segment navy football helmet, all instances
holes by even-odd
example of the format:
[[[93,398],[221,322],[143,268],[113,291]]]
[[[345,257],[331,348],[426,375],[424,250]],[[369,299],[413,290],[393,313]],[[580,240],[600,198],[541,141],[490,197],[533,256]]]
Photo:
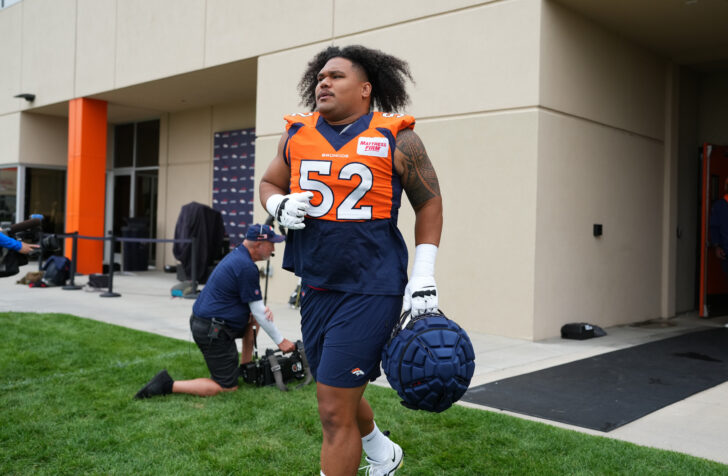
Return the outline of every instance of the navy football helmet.
[[[426,314],[412,318],[407,310],[401,317],[382,353],[382,365],[388,381],[402,399],[402,405],[412,409],[420,409],[438,413],[445,410],[462,397],[468,387],[474,372],[474,351],[468,335],[460,326],[440,312]]]

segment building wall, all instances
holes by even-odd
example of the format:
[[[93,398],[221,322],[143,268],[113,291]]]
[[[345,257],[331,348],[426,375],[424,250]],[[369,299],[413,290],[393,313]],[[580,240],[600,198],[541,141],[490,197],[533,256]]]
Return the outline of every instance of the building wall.
[[[20,159],[23,164],[31,166],[43,166],[66,167],[68,160],[68,122],[66,118],[30,113],[21,113],[20,143]]]
[[[534,323],[533,338],[538,339],[557,335],[563,323],[584,321],[606,326],[660,317],[661,307],[662,244],[666,75],[667,67],[665,63],[552,2],[544,3],[541,45],[541,87],[538,141],[538,191],[536,221],[536,255]],[[603,224],[604,235],[596,239],[592,233],[594,224]]]
[[[442,120],[436,119],[421,121],[418,129],[431,157],[440,159],[436,165],[443,195],[445,224],[436,266],[436,274],[442,309],[469,330],[528,339],[532,338],[535,270],[538,113],[532,108],[519,110],[479,114]],[[406,206],[407,213],[403,218],[401,227],[410,247],[414,241],[411,209]]]
[[[193,201],[208,205],[212,203],[212,172],[213,136],[215,132],[227,130],[255,127],[255,106],[251,103],[218,105],[165,115],[160,122],[160,152],[158,220],[157,227],[159,237],[173,238],[177,219],[182,206]],[[157,254],[165,261],[156,265],[176,264],[171,245],[159,245],[164,251]]]
[[[13,97],[21,92],[21,76],[20,71],[23,57],[17,52],[21,51],[22,43],[21,37],[22,25],[21,8],[16,5],[0,11],[0,32],[2,32],[2,41],[0,41],[0,62],[3,66],[3,72],[0,76],[0,119],[3,114],[16,111],[24,107],[25,100]],[[1,155],[0,160],[5,160]]]
[[[513,0],[474,6],[443,14],[411,19],[404,16],[390,26],[334,40],[337,45],[360,44],[379,49],[408,60],[416,83],[410,90],[412,103],[407,112],[416,116],[418,122],[415,129],[422,138],[439,176],[444,202],[445,224],[436,272],[443,310],[471,330],[530,338],[532,334],[533,281],[535,227],[536,148],[539,48],[539,1]],[[282,115],[300,110],[296,87],[307,61],[327,44],[322,43],[261,56],[258,65],[257,129],[258,133],[256,176],[258,180],[274,153],[284,126]],[[414,213],[405,198],[399,224],[412,254],[414,245]],[[270,293],[276,299],[286,298],[295,287],[296,279],[288,276],[271,284]],[[358,10],[354,1],[340,6],[344,10],[338,18],[350,18]],[[474,206],[483,210],[477,222],[473,222]],[[265,219],[263,207],[256,210],[256,218]],[[487,306],[474,305],[473,296]],[[402,38],[418,38],[417,42],[401,41]],[[345,22],[344,32],[354,27]],[[436,8],[431,1],[427,8]]]
[[[417,117],[417,127],[439,176],[444,199],[445,225],[436,273],[443,309],[469,330],[532,339],[554,336],[564,322],[587,320],[605,326],[662,316],[678,288],[679,303],[688,303],[688,280],[681,278],[692,258],[676,263],[670,252],[673,221],[681,227],[690,212],[680,199],[690,191],[683,173],[693,138],[728,144],[724,115],[728,101],[726,73],[695,77],[691,108],[680,112],[680,122],[696,116],[697,125],[676,139],[673,128],[676,98],[672,68],[664,61],[553,2],[537,0],[438,0],[269,2],[229,0],[25,0],[0,12],[0,65],[0,164],[28,163],[65,165],[64,119],[19,113],[33,107],[59,105],[75,97],[93,95],[159,80],[160,88],[186,73],[258,57],[257,97],[250,101],[161,112],[158,236],[172,237],[180,207],[193,200],[210,205],[212,185],[212,140],[214,131],[256,127],[256,178],[259,182],[284,129],[282,115],[301,110],[296,85],[310,57],[328,45],[365,44],[408,60],[416,82],[410,88],[412,103],[406,112]],[[281,246],[270,283],[270,299],[286,301],[298,280],[280,269]],[[399,223],[412,252],[414,215],[405,199]],[[175,263],[170,245],[159,245],[160,265]],[[38,95],[34,104],[11,97],[22,91]],[[604,225],[604,236],[597,239],[591,233],[594,222]],[[267,218],[264,208],[255,206],[256,221]],[[677,207],[672,206],[673,188],[680,190]],[[41,135],[50,142],[37,144],[30,139]],[[678,251],[690,245],[678,241]]]
[[[144,0],[25,0],[0,12],[0,29],[3,33],[3,41],[0,45],[0,63],[4,65],[0,81],[0,115],[28,108],[24,100],[11,97],[20,92],[36,93],[35,107],[58,103],[75,97],[86,96],[201,69],[330,38],[335,0],[315,0],[307,2],[264,2],[229,0],[158,0],[151,2]]]
[[[20,124],[21,112],[12,114],[0,115],[0,165],[13,164],[18,164],[20,157],[19,158],[20,149],[19,145],[20,137]]]
[[[75,0],[60,0],[52,2],[36,1],[22,2],[12,7],[22,9],[22,24],[21,38],[22,57],[20,86],[23,92],[36,94],[36,103],[50,104],[72,98],[74,93],[73,89],[75,56]]]
[[[538,339],[558,334],[561,325],[568,322],[588,322],[608,326],[659,317],[660,309],[661,242],[662,232],[662,144],[625,132],[561,114],[543,111],[539,123],[537,242],[536,249],[536,293],[534,313],[534,338]],[[603,224],[603,236],[595,238],[592,233],[594,224]]]
[[[117,0],[77,0],[76,26],[76,43],[74,97],[80,97],[87,96],[98,92],[113,89],[115,84],[117,33]]]
[[[620,37],[552,2],[543,2],[541,50],[540,93],[541,105],[546,108],[644,136],[649,139],[664,140],[665,82],[666,63],[654,55],[633,45]]]

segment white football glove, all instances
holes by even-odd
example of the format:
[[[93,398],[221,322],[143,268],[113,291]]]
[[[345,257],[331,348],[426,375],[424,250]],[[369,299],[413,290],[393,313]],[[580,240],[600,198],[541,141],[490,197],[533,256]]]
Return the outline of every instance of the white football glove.
[[[412,317],[416,317],[423,314],[430,313],[434,313],[438,311],[438,300],[436,283],[434,277],[434,265],[437,252],[437,246],[430,244],[421,244],[416,247],[414,264],[412,270],[412,275],[405,289],[403,304],[403,311],[409,311]]]
[[[285,195],[275,194],[268,198],[266,205],[267,211],[283,226],[287,228],[296,230],[305,228],[304,218],[309,208],[309,202],[313,196],[313,192],[309,192],[296,193]]]

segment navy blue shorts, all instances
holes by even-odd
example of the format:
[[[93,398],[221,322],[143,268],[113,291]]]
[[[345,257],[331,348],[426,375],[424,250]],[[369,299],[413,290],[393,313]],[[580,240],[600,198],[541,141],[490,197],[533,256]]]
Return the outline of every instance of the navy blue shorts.
[[[352,294],[335,291],[323,291],[304,286],[301,299],[302,333],[304,346],[313,377],[319,382],[333,387],[346,388],[358,387],[374,380],[381,375],[380,366],[381,352],[399,318],[402,305],[402,296]]]

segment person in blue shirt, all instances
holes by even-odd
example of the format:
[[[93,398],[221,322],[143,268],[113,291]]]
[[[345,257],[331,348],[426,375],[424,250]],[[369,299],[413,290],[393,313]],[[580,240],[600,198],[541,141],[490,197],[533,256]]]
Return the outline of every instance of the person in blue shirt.
[[[23,242],[10,237],[4,234],[5,233],[0,233],[0,247],[7,248],[11,250],[19,252],[23,254],[27,254],[40,247],[38,245],[34,245]]]
[[[724,194],[712,204],[709,220],[710,243],[715,247],[715,251],[716,257],[720,260],[721,266],[725,274],[728,275],[728,261],[726,258],[726,253],[728,250],[728,177],[724,182]]]
[[[202,396],[212,396],[224,391],[233,391],[238,388],[239,366],[252,360],[253,323],[257,323],[271,338],[282,352],[293,352],[296,345],[282,336],[273,322],[273,313],[264,305],[260,287],[260,273],[254,262],[267,260],[273,253],[275,244],[283,241],[286,237],[276,234],[271,226],[255,224],[249,227],[243,244],[233,250],[216,266],[193,306],[193,313],[190,319],[190,325],[193,338],[201,351],[212,377],[189,380],[173,380],[166,370],[161,371],[134,396],[138,399],[173,393],[181,393]],[[235,338],[243,338],[243,351],[240,360]]]

